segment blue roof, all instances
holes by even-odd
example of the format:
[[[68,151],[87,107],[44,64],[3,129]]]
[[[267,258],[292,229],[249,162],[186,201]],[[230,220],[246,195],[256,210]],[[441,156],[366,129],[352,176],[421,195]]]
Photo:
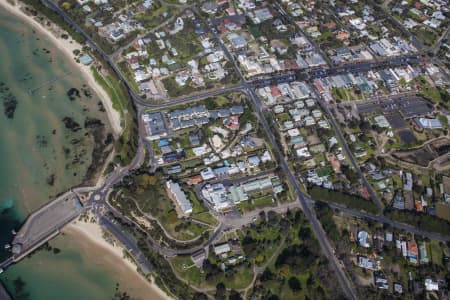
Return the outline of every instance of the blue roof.
[[[158,143],[158,146],[161,147],[167,146],[169,145],[169,141],[166,139],[160,139]]]
[[[203,28],[196,28],[195,31],[196,34],[204,34],[205,32]]]
[[[87,54],[83,54],[80,58],[80,62],[84,65],[88,65],[92,63],[93,62],[93,58]]]

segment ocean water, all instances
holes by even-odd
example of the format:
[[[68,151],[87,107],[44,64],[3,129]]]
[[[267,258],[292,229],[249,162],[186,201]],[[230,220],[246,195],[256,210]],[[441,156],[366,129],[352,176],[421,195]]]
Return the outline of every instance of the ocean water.
[[[0,10],[0,103],[0,260],[9,254],[3,246],[12,240],[12,230],[18,228],[28,213],[43,205],[55,196],[73,186],[81,183],[91,160],[93,140],[84,128],[85,117],[97,118],[107,125],[106,114],[99,111],[99,99],[95,94],[86,96],[83,91],[87,88],[76,68],[43,35],[36,32],[30,26]],[[108,266],[95,263],[95,253],[80,250],[80,244],[64,236],[59,236],[49,244],[61,250],[58,254],[44,250],[36,253],[10,268],[0,275],[0,279],[15,299],[51,300],[56,299],[109,299],[113,297],[117,279],[112,275]],[[3,101],[14,97],[17,101],[17,106],[13,117],[9,118],[5,115]],[[64,118],[69,118],[79,124],[81,129],[75,132],[65,126]],[[73,87],[80,91],[81,96],[71,100],[66,93]],[[38,87],[43,87],[31,93],[29,91]]]

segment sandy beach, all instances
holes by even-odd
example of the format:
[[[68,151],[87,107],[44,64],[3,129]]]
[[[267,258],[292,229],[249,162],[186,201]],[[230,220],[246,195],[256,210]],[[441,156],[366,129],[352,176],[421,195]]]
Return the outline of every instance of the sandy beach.
[[[63,232],[72,239],[76,239],[85,246],[89,252],[97,252],[97,256],[102,257],[103,263],[107,263],[115,273],[125,281],[121,285],[131,295],[140,299],[165,300],[172,299],[154,284],[150,282],[136,271],[136,264],[123,256],[123,248],[119,245],[114,245],[104,239],[101,227],[96,223],[85,222],[77,220],[64,228]]]
[[[96,81],[90,69],[90,66],[85,66],[75,61],[73,51],[82,49],[82,45],[81,45],[70,37],[67,39],[60,38],[61,34],[66,32],[59,29],[58,35],[51,31],[56,29],[55,24],[48,28],[30,16],[26,15],[21,8],[21,4],[16,2],[15,0],[9,0],[17,4],[14,5],[10,4],[7,0],[0,0],[0,6],[10,13],[20,18],[31,25],[42,33],[62,52],[72,61],[82,73],[89,85],[100,98],[108,116],[113,132],[116,137],[120,136],[122,129],[120,123],[120,113],[114,109],[108,95]]]

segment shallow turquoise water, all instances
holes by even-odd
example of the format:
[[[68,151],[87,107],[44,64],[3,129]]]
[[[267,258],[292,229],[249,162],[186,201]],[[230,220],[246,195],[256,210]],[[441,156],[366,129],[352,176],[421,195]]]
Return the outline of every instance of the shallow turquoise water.
[[[91,161],[92,138],[85,135],[85,129],[74,132],[64,127],[63,118],[70,117],[82,126],[87,116],[101,119],[106,123],[106,115],[98,110],[98,97],[81,97],[71,101],[66,94],[71,87],[81,90],[84,83],[76,68],[41,35],[34,32],[32,28],[15,18],[7,15],[0,10],[0,80],[17,99],[18,105],[13,118],[8,120],[3,111],[3,102],[0,97],[0,259],[8,256],[3,246],[12,239],[11,229],[17,229],[28,213],[43,205],[59,193],[74,185],[80,184]],[[4,283],[15,299],[49,300],[54,299],[111,299],[114,293],[115,280],[105,268],[97,265],[81,254],[76,245],[62,235],[49,244],[62,250],[58,255],[45,251],[41,251],[13,266],[0,276],[0,280]],[[31,94],[27,91],[44,84],[43,88]],[[59,79],[49,84],[44,83],[55,78]],[[75,139],[79,141],[75,146],[71,144]]]

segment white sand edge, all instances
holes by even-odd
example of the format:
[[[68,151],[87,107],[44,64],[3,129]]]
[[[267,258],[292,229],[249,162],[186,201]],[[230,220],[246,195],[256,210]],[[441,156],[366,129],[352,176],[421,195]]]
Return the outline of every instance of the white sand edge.
[[[63,53],[67,56],[72,63],[79,69],[89,84],[101,100],[105,109],[113,131],[115,136],[120,136],[122,129],[120,123],[120,113],[113,108],[112,103],[106,91],[96,82],[90,67],[75,62],[73,51],[77,49],[81,51],[82,45],[77,42],[70,37],[67,39],[62,39],[61,37],[57,37],[40,23],[33,18],[25,14],[21,9],[22,5],[14,1],[16,5],[12,5],[6,0],[0,0],[0,6],[10,13],[20,18],[35,28],[48,37],[53,44]],[[57,25],[52,23],[55,27]]]
[[[143,280],[144,284],[146,284],[159,295],[158,299],[165,299],[170,300],[171,298],[153,282],[148,281],[145,277],[138,273],[136,265],[123,255],[124,248],[119,245],[113,245],[104,239],[102,229],[98,223],[89,223],[82,221],[77,220],[71,223],[62,230],[67,233],[74,232],[84,237],[96,245],[106,250],[110,253],[118,258],[125,265],[138,275]]]

